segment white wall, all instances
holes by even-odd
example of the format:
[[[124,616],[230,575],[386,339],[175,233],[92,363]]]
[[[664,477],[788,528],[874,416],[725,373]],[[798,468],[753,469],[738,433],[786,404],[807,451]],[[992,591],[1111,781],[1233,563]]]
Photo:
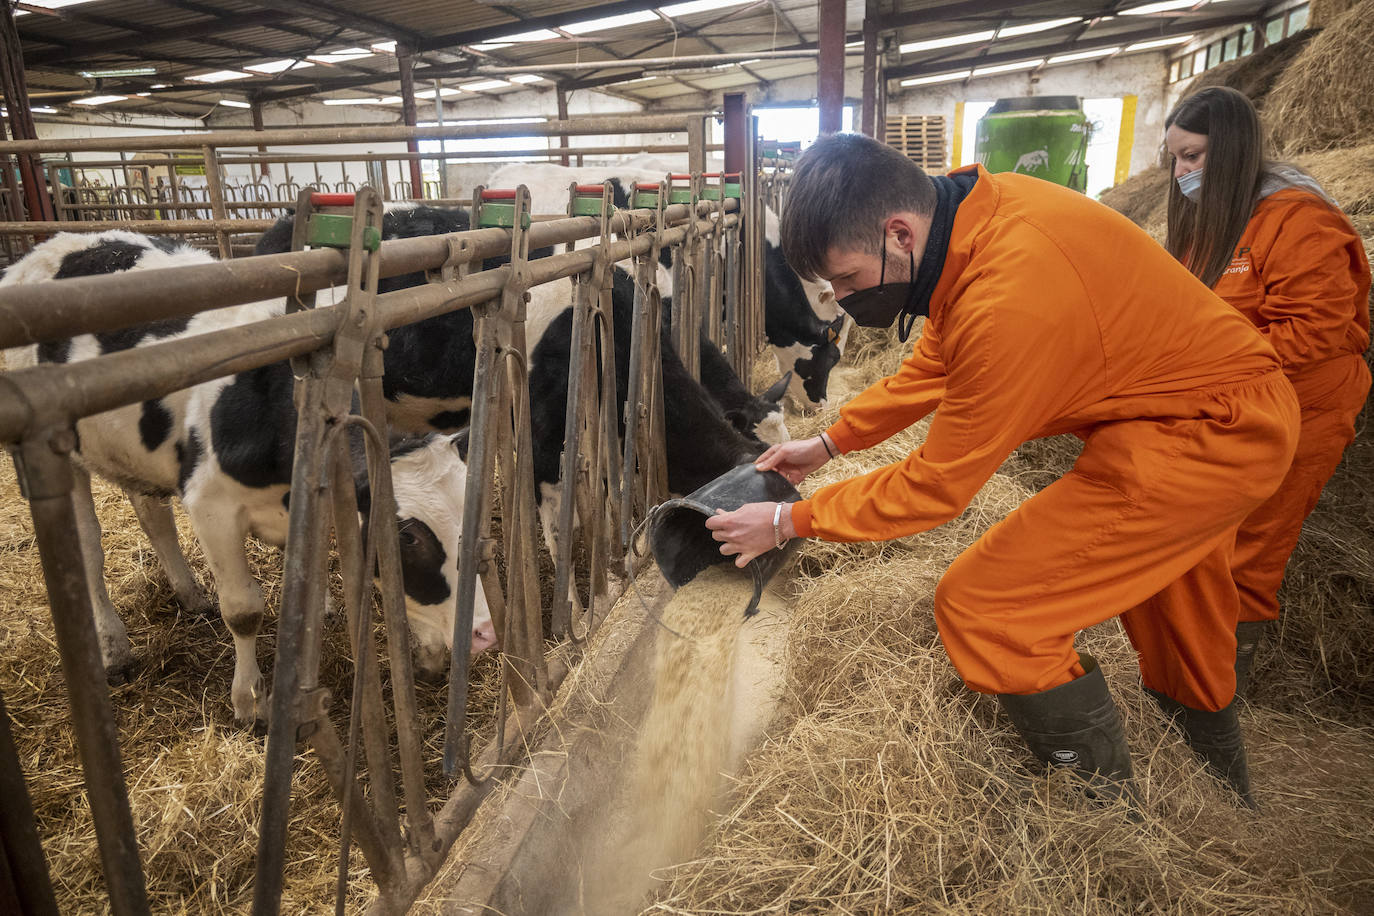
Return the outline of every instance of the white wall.
[[[556,119],[558,106],[551,86],[493,96],[446,97],[443,115],[444,123],[534,117]],[[400,106],[328,106],[312,101],[299,101],[265,106],[263,117],[265,126],[359,125],[400,124]],[[572,117],[634,113],[644,110],[636,102],[591,91],[573,91],[568,98],[568,112]],[[510,158],[450,160],[448,196],[452,198],[467,197],[473,186]],[[570,137],[570,147],[627,146],[685,143],[684,134],[622,134],[611,136]],[[447,141],[447,150],[557,149],[558,138],[496,138],[478,141]],[[333,163],[321,164],[320,177],[328,183],[347,181],[362,183],[368,179],[364,163]],[[222,108],[211,121],[216,129],[251,127],[251,117],[246,110]],[[404,153],[405,143],[372,142],[333,148],[338,152]],[[288,175],[300,184],[314,179],[312,165],[273,166],[273,181],[281,181]],[[417,99],[417,119],[423,124],[437,121],[433,99]],[[388,164],[387,179],[392,184],[410,173],[398,160]],[[320,147],[271,146],[272,151],[313,154],[324,158]],[[425,162],[425,173],[437,181],[438,169],[437,160]],[[437,142],[421,146],[437,150]]]

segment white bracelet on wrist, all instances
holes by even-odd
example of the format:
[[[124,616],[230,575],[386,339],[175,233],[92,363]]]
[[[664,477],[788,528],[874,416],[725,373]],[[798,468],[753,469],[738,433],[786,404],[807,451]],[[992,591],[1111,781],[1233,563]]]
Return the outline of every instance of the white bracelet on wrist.
[[[787,540],[782,537],[781,530],[781,517],[785,505],[782,501],[776,504],[773,520],[773,527],[775,539],[775,549],[783,549]]]

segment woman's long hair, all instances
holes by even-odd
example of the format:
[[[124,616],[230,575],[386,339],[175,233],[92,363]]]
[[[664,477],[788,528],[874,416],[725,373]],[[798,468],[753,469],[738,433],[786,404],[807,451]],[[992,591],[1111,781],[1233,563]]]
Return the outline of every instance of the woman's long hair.
[[[1231,261],[1233,253],[1256,204],[1266,166],[1263,131],[1256,110],[1246,96],[1231,88],[1214,87],[1201,90],[1180,101],[1166,119],[1165,128],[1176,125],[1182,130],[1208,137],[1200,199],[1196,204],[1182,194],[1176,181],[1170,181],[1167,215],[1167,249],[1207,286],[1213,288]],[[1171,176],[1176,162],[1171,154],[1167,159]]]

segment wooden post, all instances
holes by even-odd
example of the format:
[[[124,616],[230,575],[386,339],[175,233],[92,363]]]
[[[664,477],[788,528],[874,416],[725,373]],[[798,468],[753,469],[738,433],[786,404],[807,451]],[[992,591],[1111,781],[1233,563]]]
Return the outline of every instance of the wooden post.
[[[414,49],[410,45],[397,41],[396,52],[399,69],[403,119],[406,126],[414,128],[417,123],[417,115],[413,81]],[[412,197],[419,200],[424,198],[421,164],[418,158],[410,158],[409,163]],[[419,153],[418,141],[410,138],[407,142],[407,150],[412,153]]]
[[[250,111],[252,122],[252,126],[255,131],[264,131],[264,124],[261,100],[255,95],[250,100]],[[258,165],[261,177],[270,181],[271,177],[269,164],[263,161]],[[258,152],[265,155],[267,151],[266,145],[260,144],[257,147]]]
[[[845,0],[819,0],[819,55],[817,77],[817,95],[819,110],[819,131],[821,135],[837,133],[841,130],[844,93]]]
[[[213,146],[206,145],[202,148],[204,168],[211,205],[213,218],[218,221],[228,219],[219,165]],[[221,259],[231,259],[232,253],[228,231],[218,227],[216,234]]]
[[[557,109],[557,114],[560,121],[567,121],[569,116],[567,93],[560,82],[555,89]],[[561,164],[566,167],[570,165],[570,159],[566,150],[569,148],[569,137],[565,134],[559,136],[559,147],[565,151],[561,156]]]

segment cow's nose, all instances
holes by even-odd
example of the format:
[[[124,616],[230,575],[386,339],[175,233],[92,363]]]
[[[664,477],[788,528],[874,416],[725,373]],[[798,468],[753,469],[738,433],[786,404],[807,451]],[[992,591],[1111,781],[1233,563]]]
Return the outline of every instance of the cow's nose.
[[[498,643],[493,622],[489,620],[474,626],[472,637],[471,654],[476,655],[495,647]]]

